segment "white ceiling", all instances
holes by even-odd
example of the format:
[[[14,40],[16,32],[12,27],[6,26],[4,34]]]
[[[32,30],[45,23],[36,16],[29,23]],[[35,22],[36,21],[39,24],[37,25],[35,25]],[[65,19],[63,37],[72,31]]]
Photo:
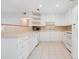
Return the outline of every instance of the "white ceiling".
[[[74,1],[66,0],[3,0],[1,1],[2,5],[0,6],[2,6],[1,10],[2,8],[2,13],[6,13],[4,12],[9,13],[21,13],[25,11],[28,12],[36,9],[39,8],[40,4],[41,5],[43,6],[40,8],[41,13],[64,13],[69,9],[75,5],[75,2]],[[57,3],[59,7],[56,7],[56,5]],[[76,2],[78,1],[76,0],[75,0]]]

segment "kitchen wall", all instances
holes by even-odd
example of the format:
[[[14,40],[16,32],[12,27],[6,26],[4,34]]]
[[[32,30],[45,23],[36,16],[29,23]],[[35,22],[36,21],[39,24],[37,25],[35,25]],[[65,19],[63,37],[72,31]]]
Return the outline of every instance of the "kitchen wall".
[[[20,14],[16,14],[12,13],[14,14],[8,13],[4,12],[6,13],[2,13],[1,16],[1,23],[6,24],[16,24],[16,25],[20,24],[20,19],[21,15]]]
[[[64,23],[65,20],[63,19],[65,18],[64,14],[42,14],[41,17],[41,19],[43,23],[48,22],[55,22],[56,25],[64,25],[65,21]],[[20,14],[12,13],[14,14],[8,13],[2,13],[2,14],[1,18],[2,16],[1,20],[2,18],[1,23],[14,24],[19,24],[20,26],[20,20],[22,15]]]
[[[63,14],[45,14],[47,15],[43,14],[42,13],[41,20],[42,20],[46,22],[53,22],[57,25],[59,26],[60,25],[64,25],[65,21],[65,15]]]
[[[70,9],[65,15],[65,25],[72,25],[72,10]]]

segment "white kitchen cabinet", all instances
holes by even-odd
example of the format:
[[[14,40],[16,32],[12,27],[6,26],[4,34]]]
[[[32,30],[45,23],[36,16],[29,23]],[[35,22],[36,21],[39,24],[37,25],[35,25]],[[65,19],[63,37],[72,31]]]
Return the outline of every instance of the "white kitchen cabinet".
[[[67,51],[68,55],[70,55],[72,59],[72,31],[66,31],[64,32],[63,33],[63,40],[62,40],[65,47]]]
[[[71,19],[73,19],[72,32],[72,50],[73,52],[72,53],[73,59],[78,59],[78,6],[75,6],[72,11],[73,15],[72,14],[73,18]]]
[[[65,46],[68,50],[69,51],[72,53],[72,32],[71,31],[67,31],[63,33],[63,42]]]
[[[58,26],[64,26],[65,24],[65,19],[63,14],[63,17],[56,19],[55,25]]]
[[[55,36],[57,36],[57,32],[53,31],[49,31],[50,35],[50,39],[49,37],[50,41],[57,41],[57,37]]]
[[[20,42],[18,45],[18,50],[17,48],[18,52],[17,50],[18,56],[18,58],[16,59],[26,59],[30,53],[32,51],[28,48],[31,46],[30,43],[31,42],[30,39],[19,39],[22,40],[22,45]],[[29,43],[29,41],[30,41],[30,42]]]
[[[36,46],[39,42],[39,32],[33,32],[34,36],[34,41]]]
[[[78,10],[77,12],[78,8],[77,6],[73,8],[68,11],[65,15],[65,25],[71,25],[76,23],[76,20],[74,19],[78,18]]]
[[[17,41],[16,43],[15,38],[14,40],[12,39],[5,38],[7,39],[3,38],[1,39],[1,43],[2,41],[1,46],[2,51],[1,54],[2,52],[1,59],[17,59],[18,55],[17,57],[17,49],[16,51],[17,47]],[[14,51],[13,52],[13,50],[14,50]]]
[[[65,25],[72,25],[72,20],[73,22],[72,17],[72,9],[70,9],[65,15]]]
[[[62,32],[58,31],[50,31],[50,33],[51,41],[60,42],[62,39]]]
[[[71,51],[72,49],[72,58],[74,59],[78,59],[78,6],[76,5],[75,7],[68,11],[68,14],[67,12],[65,20],[66,24],[64,25],[72,25],[72,38],[69,42],[69,43],[72,42],[71,46],[72,45]],[[65,43],[69,41],[64,40],[64,44]],[[68,35],[67,33],[66,35]],[[68,39],[67,37],[66,39]],[[67,45],[66,44],[66,46],[67,46]]]
[[[45,14],[47,15],[42,14],[41,19],[41,21],[50,22],[55,23],[56,26],[64,26],[65,22],[65,15],[63,14]]]
[[[76,5],[72,10],[72,16],[73,24],[77,24],[78,22],[78,6]]]
[[[2,58],[0,59],[27,59],[30,54],[35,47],[38,43],[38,36],[37,35],[38,33],[29,32],[28,34],[17,37],[10,37],[12,38],[8,37],[10,38],[5,37],[7,38],[2,38],[1,40],[2,44],[1,42],[2,46],[1,44],[2,49],[1,47],[2,51],[2,56],[1,54]]]
[[[53,42],[58,42],[62,40],[62,32],[55,31],[49,30],[51,31],[44,32],[40,32],[40,41]]]
[[[50,32],[40,32],[40,41],[49,41],[49,35],[50,37],[49,33]]]
[[[72,34],[72,52],[73,58],[78,59],[78,31],[73,31]]]
[[[28,44],[28,40],[30,39],[26,39],[26,42],[24,39],[12,38],[14,39],[10,38],[4,39],[3,37],[2,42],[2,59],[26,59],[28,56],[31,51],[29,51],[29,45],[31,44]],[[19,41],[20,39],[20,43]],[[26,43],[26,44],[25,45],[25,43]],[[26,58],[25,57],[26,55]]]

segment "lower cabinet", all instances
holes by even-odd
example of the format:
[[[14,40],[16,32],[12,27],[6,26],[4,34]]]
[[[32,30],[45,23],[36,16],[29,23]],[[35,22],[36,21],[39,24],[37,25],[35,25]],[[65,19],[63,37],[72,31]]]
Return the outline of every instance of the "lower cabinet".
[[[72,31],[67,31],[63,33],[63,42],[65,46],[69,53],[69,56],[70,54],[72,58]]]
[[[72,53],[73,59],[78,59],[78,24],[76,22],[76,24],[72,26]]]
[[[38,39],[36,35],[38,35],[34,33],[30,34],[32,35],[32,37],[28,36],[19,37],[18,39],[18,37],[14,38],[2,38],[1,40],[2,44],[1,42],[2,46],[1,44],[2,49],[1,47],[2,50],[1,55],[2,53],[1,58],[2,59],[27,59],[30,54],[35,47],[38,43]]]
[[[49,32],[40,32],[40,41],[50,41],[49,38],[50,34],[49,36]]]
[[[51,42],[58,42],[62,40],[62,32],[56,31],[47,31],[45,32],[40,32],[40,41],[44,41]]]

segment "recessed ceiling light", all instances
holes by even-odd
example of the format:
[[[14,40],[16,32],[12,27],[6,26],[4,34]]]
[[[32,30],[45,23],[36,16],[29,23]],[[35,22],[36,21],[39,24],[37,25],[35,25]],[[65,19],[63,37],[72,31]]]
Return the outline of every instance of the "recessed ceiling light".
[[[59,4],[56,4],[56,7],[59,7]]]
[[[41,8],[42,7],[41,3],[39,7]]]

